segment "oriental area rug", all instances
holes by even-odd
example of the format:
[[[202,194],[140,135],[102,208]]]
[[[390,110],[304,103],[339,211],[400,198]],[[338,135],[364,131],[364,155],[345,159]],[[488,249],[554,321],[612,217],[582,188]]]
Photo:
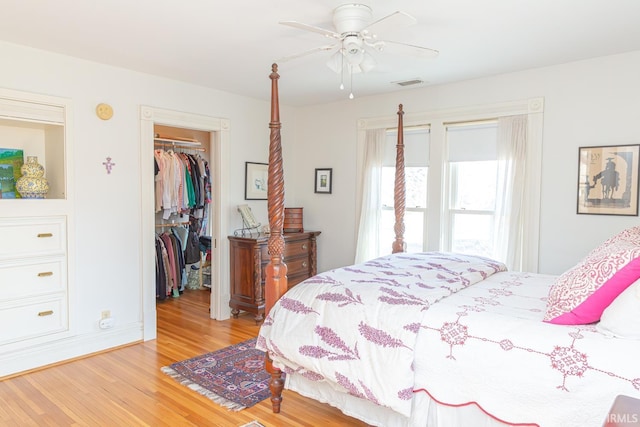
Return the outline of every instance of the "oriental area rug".
[[[269,384],[270,376],[265,370],[264,363],[264,352],[255,348],[256,338],[252,339],[212,352],[179,362],[161,368],[162,371],[184,385],[208,398],[214,402],[233,411],[239,411],[256,404],[270,396]]]

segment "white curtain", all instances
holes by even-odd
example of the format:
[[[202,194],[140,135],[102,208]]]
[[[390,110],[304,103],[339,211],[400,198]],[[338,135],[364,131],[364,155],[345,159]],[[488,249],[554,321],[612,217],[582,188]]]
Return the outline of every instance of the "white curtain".
[[[496,210],[494,229],[494,238],[495,258],[504,261],[510,271],[523,271],[524,230],[528,229],[524,208],[526,181],[527,133],[527,115],[522,115],[501,117],[498,121],[497,148],[498,170]]]
[[[381,212],[381,197],[382,171],[386,134],[385,129],[367,130],[364,147],[363,174],[362,198],[355,258],[355,263],[360,263],[377,257],[379,253],[379,228]]]

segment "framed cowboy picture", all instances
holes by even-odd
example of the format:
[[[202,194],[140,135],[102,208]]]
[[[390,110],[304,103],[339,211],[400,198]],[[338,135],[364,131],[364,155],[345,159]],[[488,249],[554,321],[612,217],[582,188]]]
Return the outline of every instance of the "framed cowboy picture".
[[[638,216],[638,183],[639,175],[638,171],[639,163],[640,145],[630,145],[579,147],[578,183],[577,214],[584,214],[621,215]]]

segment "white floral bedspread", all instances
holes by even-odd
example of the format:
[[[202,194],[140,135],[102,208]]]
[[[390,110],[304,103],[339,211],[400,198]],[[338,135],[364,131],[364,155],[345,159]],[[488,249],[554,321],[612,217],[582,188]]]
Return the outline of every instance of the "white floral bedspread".
[[[542,321],[550,285],[555,277],[537,274],[503,272],[436,303],[425,313],[419,329],[414,368],[416,373],[415,391],[428,393],[438,401],[452,406],[474,402],[493,417],[512,423],[533,423],[543,427],[601,427],[616,396],[621,394],[640,398],[640,340],[610,338],[598,332],[594,325],[574,326],[549,324]]]
[[[276,366],[286,372],[298,372],[313,380],[325,381],[352,394],[389,408],[409,418],[414,387],[414,350],[416,339],[424,314],[438,301],[505,269],[503,264],[483,258],[456,254],[432,252],[421,254],[395,254],[357,265],[333,270],[308,279],[287,292],[272,309],[260,330],[257,346],[260,350],[269,351]]]

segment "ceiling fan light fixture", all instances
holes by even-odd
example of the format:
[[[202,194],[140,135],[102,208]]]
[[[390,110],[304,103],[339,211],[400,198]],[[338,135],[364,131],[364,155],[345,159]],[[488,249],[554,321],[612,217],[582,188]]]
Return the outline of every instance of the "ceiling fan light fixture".
[[[342,47],[341,49],[347,60],[350,64],[354,65],[358,65],[363,59],[363,40],[359,38],[357,34],[350,34],[345,37],[342,43]]]
[[[327,60],[326,64],[331,70],[338,74],[340,74],[341,73],[343,69],[344,57],[340,49],[330,56],[331,57]]]
[[[372,55],[365,51],[363,54],[363,58],[360,64],[360,69],[361,67],[362,72],[368,72],[372,70],[376,67],[377,64],[374,57]]]
[[[345,58],[346,58],[348,63],[353,66],[359,66],[362,62],[364,58],[364,52],[360,50],[352,53],[348,52],[345,54]]]
[[[377,41],[368,44],[371,46],[371,47],[380,52],[382,52],[384,49],[385,45],[384,41]]]

